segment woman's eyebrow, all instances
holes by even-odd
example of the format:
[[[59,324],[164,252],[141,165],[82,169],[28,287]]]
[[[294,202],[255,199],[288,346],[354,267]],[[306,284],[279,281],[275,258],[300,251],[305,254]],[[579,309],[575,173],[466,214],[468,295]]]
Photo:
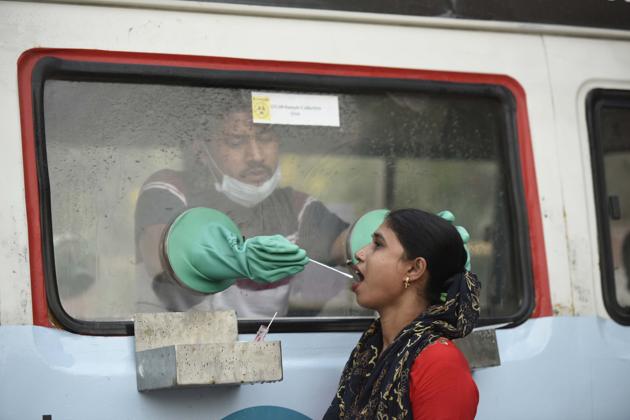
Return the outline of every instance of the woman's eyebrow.
[[[373,239],[377,239],[384,243],[386,243],[384,236],[379,232],[377,231],[378,232],[374,232],[372,236],[373,236]]]

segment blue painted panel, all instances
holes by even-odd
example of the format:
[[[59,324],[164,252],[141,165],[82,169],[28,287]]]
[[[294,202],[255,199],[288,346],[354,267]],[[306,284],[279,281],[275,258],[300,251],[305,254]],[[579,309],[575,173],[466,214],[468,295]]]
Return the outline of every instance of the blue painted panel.
[[[222,420],[311,420],[306,416],[296,411],[280,407],[270,406],[259,406],[257,407],[253,407],[241,410],[226,417]]]
[[[140,394],[136,389],[136,381],[133,337],[97,337],[81,336],[58,330],[27,326],[0,326],[0,420],[10,420],[26,418],[41,419],[43,414],[51,414],[53,420],[116,419],[220,419],[245,408],[271,405],[291,409],[312,418],[320,418],[334,395],[341,370],[359,337],[359,333],[297,334],[269,334],[267,340],[282,340],[284,379],[280,383],[154,391]],[[254,335],[240,335],[241,340],[251,340]]]
[[[41,419],[43,414],[51,414],[53,419],[212,419],[251,414],[257,409],[282,410],[287,415],[303,415],[310,418],[321,418],[335,391],[341,370],[360,334],[347,333],[273,334],[268,339],[282,340],[284,380],[278,383],[137,393],[136,387],[133,337],[87,337],[45,328],[25,326],[0,326],[0,419]],[[630,419],[630,328],[620,326],[611,321],[590,317],[533,319],[516,328],[498,331],[497,336],[502,363],[500,367],[476,370],[473,375],[481,392],[477,419]],[[242,340],[252,339],[252,335],[241,335]]]
[[[475,370],[473,376],[480,390],[480,400],[477,419],[590,419],[625,420],[630,419],[630,399],[627,391],[630,387],[630,328],[621,326],[610,320],[605,320],[594,317],[548,317],[529,321],[516,328],[497,331],[501,363],[500,367]]]

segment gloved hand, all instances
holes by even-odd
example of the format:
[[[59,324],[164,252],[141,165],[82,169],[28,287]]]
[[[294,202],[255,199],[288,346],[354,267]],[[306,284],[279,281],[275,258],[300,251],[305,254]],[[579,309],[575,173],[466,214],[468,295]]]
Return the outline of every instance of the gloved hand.
[[[460,235],[461,239],[462,239],[467,256],[467,259],[465,265],[465,269],[470,272],[471,266],[470,254],[467,243],[469,242],[470,236],[468,232],[465,228],[461,226],[455,225],[455,227]],[[454,225],[455,217],[452,212],[448,210],[444,210],[436,214]]]
[[[197,271],[215,279],[223,279],[248,278],[263,283],[271,283],[302,271],[309,260],[305,251],[294,244],[281,235],[265,236],[258,236],[245,240],[217,223],[210,223],[204,227],[198,242],[191,248],[190,262]]]
[[[244,240],[239,230],[229,217],[217,210],[204,208],[194,208],[185,212],[174,221],[167,234],[165,248],[167,258],[178,280],[194,290],[206,293],[215,293],[223,290],[232,285],[237,278],[247,278],[264,283],[270,283],[302,271],[309,260],[305,251],[289,241],[281,235],[267,236],[259,236]]]

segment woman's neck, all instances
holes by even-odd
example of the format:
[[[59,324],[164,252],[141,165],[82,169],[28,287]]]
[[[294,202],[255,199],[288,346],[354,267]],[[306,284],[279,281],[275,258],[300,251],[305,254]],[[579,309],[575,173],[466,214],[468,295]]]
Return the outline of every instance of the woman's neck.
[[[419,316],[429,306],[424,302],[419,303],[415,298],[413,301],[395,305],[379,310],[380,320],[383,339],[383,352],[392,343],[401,330]]]

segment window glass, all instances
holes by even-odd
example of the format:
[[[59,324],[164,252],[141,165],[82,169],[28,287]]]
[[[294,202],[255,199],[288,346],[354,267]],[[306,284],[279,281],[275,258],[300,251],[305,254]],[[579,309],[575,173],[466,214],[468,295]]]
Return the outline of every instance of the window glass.
[[[344,270],[342,257],[336,253],[335,242],[340,232],[366,211],[378,208],[420,207],[435,212],[449,208],[470,232],[473,269],[482,281],[482,318],[489,319],[509,317],[523,308],[524,286],[519,264],[512,210],[515,205],[510,188],[515,169],[507,166],[508,145],[517,143],[509,131],[507,108],[497,97],[446,90],[432,91],[326,92],[337,101],[338,125],[303,121],[299,124],[252,122],[252,89],[125,82],[46,80],[44,91],[46,154],[49,183],[55,274],[62,306],[73,318],[89,321],[129,321],[135,312],[236,309],[240,318],[268,318],[277,311],[280,317],[351,317],[372,315],[358,306],[350,289],[351,280],[311,263],[304,272],[268,287],[243,279],[222,293],[208,296],[188,292],[165,274],[158,254],[163,229],[185,208],[202,206],[218,208],[233,218],[245,236],[281,234],[303,246],[312,258]],[[271,186],[256,205],[247,186]],[[306,90],[278,91],[258,89],[267,92],[313,95]]]
[[[630,176],[630,95],[626,95],[625,104],[620,102],[605,104],[599,108],[597,113],[598,139],[601,145],[603,178],[604,183],[601,198],[608,210],[606,217],[609,231],[608,244],[609,254],[604,258],[610,266],[612,299],[616,306],[627,313],[630,309],[630,187],[628,183]]]

